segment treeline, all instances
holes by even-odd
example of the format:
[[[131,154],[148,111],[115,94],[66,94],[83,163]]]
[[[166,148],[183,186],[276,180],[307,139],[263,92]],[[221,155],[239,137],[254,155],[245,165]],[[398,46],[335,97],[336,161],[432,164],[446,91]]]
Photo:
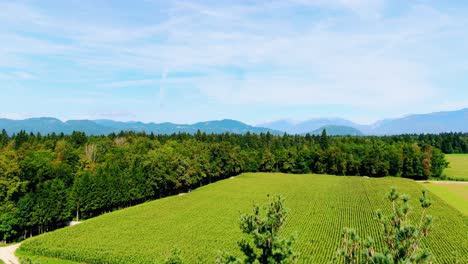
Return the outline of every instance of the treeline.
[[[249,134],[244,135],[228,134],[211,135],[200,133],[194,135],[186,134],[160,135],[126,132],[104,136],[87,136],[83,133],[75,132],[71,135],[55,134],[44,136],[37,134],[29,134],[23,131],[10,137],[4,130],[0,135],[0,241],[18,240],[54,229],[73,218],[89,218],[100,214],[146,201],[190,190],[209,183],[245,172],[313,173],[341,175],[362,175],[377,177],[389,175],[417,179],[440,177],[447,164],[443,153],[428,142],[396,137],[328,137],[325,132],[320,136],[301,136],[261,134]]]
[[[428,144],[441,150],[446,154],[455,154],[468,153],[468,133],[443,133],[439,134],[412,134],[382,137],[382,139],[386,141],[399,142],[403,141],[409,143]]]

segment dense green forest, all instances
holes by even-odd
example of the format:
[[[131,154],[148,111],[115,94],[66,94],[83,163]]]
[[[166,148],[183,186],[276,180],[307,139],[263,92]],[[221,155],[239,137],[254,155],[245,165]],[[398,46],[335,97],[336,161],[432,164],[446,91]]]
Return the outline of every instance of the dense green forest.
[[[383,137],[383,140],[393,142],[397,142],[401,141],[409,143],[428,144],[441,150],[446,154],[455,154],[468,153],[468,133],[442,133],[440,134],[422,134],[402,135]]]
[[[202,133],[163,135],[127,132],[105,136],[88,136],[78,131],[70,135],[58,134],[43,135],[23,132],[10,136],[3,130],[0,137],[0,240],[7,241],[18,240],[54,229],[73,218],[89,218],[100,214],[146,201],[190,190],[209,183],[245,172],[259,172],[310,173],[342,175],[393,176],[421,179],[440,177],[447,164],[441,149],[448,153],[468,151],[467,134],[411,135],[384,137],[330,137],[323,133],[319,136],[309,135],[289,135],[277,136],[269,134],[206,134]]]

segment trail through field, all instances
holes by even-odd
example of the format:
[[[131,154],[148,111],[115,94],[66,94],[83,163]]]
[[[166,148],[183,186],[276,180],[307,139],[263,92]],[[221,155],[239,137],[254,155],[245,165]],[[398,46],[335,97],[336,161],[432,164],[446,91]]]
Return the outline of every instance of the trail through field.
[[[18,264],[20,263],[18,259],[15,255],[14,252],[15,254],[16,249],[18,249],[21,244],[17,244],[13,245],[5,247],[0,247],[0,259],[3,261],[7,264]]]
[[[442,184],[447,184],[464,185],[468,185],[468,181],[429,181],[426,180],[422,181],[417,181],[421,183],[425,183]]]

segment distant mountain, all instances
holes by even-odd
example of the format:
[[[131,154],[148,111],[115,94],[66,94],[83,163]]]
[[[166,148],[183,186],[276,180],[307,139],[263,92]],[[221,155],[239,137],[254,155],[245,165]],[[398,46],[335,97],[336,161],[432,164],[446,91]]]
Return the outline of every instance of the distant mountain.
[[[123,122],[108,120],[71,120],[63,122],[55,118],[46,117],[21,120],[0,119],[0,129],[6,129],[9,134],[17,133],[21,130],[36,133],[49,134],[53,132],[69,134],[75,131],[82,131],[90,135],[105,135],[113,132],[128,131],[143,132],[159,134],[169,134],[181,132],[194,134],[199,130],[203,132],[217,134],[226,132],[239,134],[252,133],[264,133],[269,132],[276,135],[285,133],[292,134],[300,134],[320,132],[326,127],[328,135],[337,134],[341,135],[345,134],[358,135],[362,134],[369,135],[381,135],[410,134],[453,132],[468,132],[468,108],[457,111],[450,111],[425,114],[411,115],[401,118],[382,120],[370,125],[363,125],[341,118],[323,118],[313,119],[302,122],[283,120],[262,124],[258,126],[251,126],[235,120],[226,119],[217,121],[210,121],[191,124]]]
[[[264,127],[289,133],[289,134],[302,133],[297,131],[296,126],[297,122],[290,120],[279,120],[271,122],[270,122],[257,125],[260,127]]]
[[[22,130],[35,133],[39,132],[42,134],[61,133],[70,134],[74,131],[82,131],[89,135],[106,135],[113,132],[118,133],[121,131],[130,131],[160,134],[169,134],[182,132],[194,134],[198,131],[217,134],[229,132],[229,133],[244,134],[248,132],[257,134],[262,133],[282,134],[283,132],[267,128],[251,126],[238,121],[226,119],[225,120],[202,122],[190,125],[186,124],[161,123],[123,122],[108,120],[71,120],[64,122],[54,118],[43,117],[45,118],[33,118],[22,120],[0,119],[0,129],[5,129],[9,134],[17,133]]]
[[[332,125],[335,126],[345,126],[359,129],[363,125],[356,124],[348,120],[340,118],[319,118],[315,119],[311,119],[303,122],[297,122],[286,120],[281,120],[268,123],[261,124],[260,126],[272,129],[283,131],[289,134],[305,134],[323,127]]]
[[[326,130],[327,135],[334,136],[363,136],[364,134],[359,130],[355,128],[347,126],[331,125],[327,125],[315,130],[310,133],[316,135],[321,135],[324,129],[325,130]]]
[[[365,125],[357,124],[345,119],[337,118],[329,118],[313,119],[302,122],[295,122],[284,120],[266,123],[260,126],[286,132],[290,134],[304,134],[311,131],[318,130],[322,127],[327,126],[344,126],[354,128],[366,135],[386,135],[431,133],[435,134],[445,132],[468,132],[468,108],[456,111],[450,111],[425,114],[409,115],[405,117],[393,119],[388,119],[382,120],[370,125]]]
[[[438,112],[426,114],[411,115],[401,118],[384,120],[377,122],[371,130],[372,134],[381,135],[388,135],[408,133],[413,133],[417,134],[426,133],[433,133],[433,134],[445,132],[468,132],[468,108],[456,111],[452,111]]]

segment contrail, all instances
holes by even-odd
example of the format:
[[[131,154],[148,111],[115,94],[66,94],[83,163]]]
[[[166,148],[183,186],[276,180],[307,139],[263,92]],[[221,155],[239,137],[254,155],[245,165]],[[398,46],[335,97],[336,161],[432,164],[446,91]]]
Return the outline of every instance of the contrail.
[[[167,76],[169,72],[170,71],[166,68],[164,68],[162,72],[161,79],[160,89],[159,92],[159,105],[161,109],[164,108],[164,104],[165,88],[165,81]]]

